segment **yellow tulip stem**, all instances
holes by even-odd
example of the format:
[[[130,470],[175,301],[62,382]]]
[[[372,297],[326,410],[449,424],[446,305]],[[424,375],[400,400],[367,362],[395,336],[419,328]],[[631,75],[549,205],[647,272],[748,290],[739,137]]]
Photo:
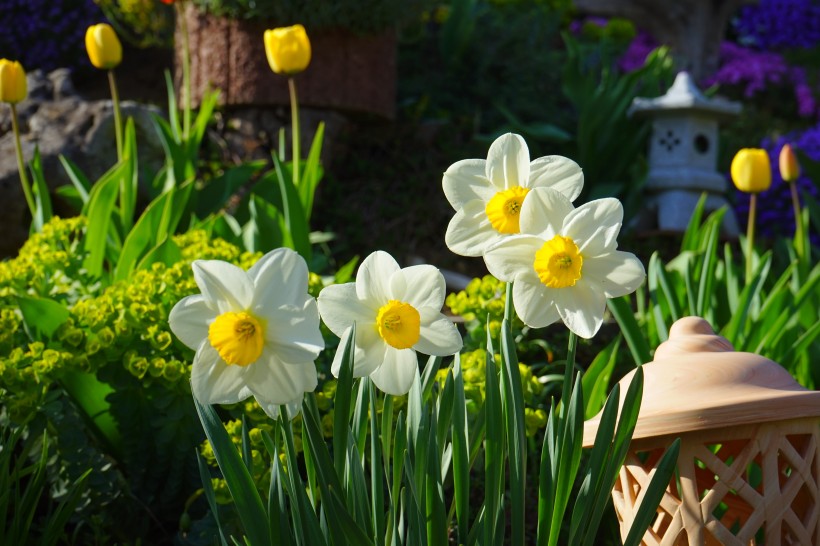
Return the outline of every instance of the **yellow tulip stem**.
[[[183,44],[182,60],[183,80],[183,138],[186,142],[190,133],[191,123],[191,92],[190,69],[190,53],[189,36],[185,11],[184,4],[178,1],[175,5],[177,12],[177,17],[180,22]]]
[[[299,176],[300,152],[299,116],[296,86],[294,78],[291,75],[288,79],[291,106],[292,126],[292,144],[293,158],[292,165],[293,181],[294,187],[298,188],[300,180]]]
[[[751,282],[752,270],[752,261],[754,245],[754,237],[756,217],[757,193],[752,193],[750,196],[750,206],[747,227],[747,245],[746,268],[746,282],[747,286]]]
[[[114,115],[115,133],[118,161],[122,161],[123,157],[122,128],[119,99],[115,77],[113,69],[108,71],[108,76],[112,100]]]
[[[15,104],[10,104],[11,112],[12,126],[15,140],[16,152],[19,173],[24,194],[27,203],[33,218],[36,212],[36,207],[31,188],[26,172],[26,165],[23,156],[20,138],[20,134],[17,114]]]
[[[803,234],[802,219],[800,203],[797,189],[796,182],[789,182],[793,206],[795,221],[795,235],[794,239],[795,243],[795,249],[799,257],[803,257],[804,247]]]

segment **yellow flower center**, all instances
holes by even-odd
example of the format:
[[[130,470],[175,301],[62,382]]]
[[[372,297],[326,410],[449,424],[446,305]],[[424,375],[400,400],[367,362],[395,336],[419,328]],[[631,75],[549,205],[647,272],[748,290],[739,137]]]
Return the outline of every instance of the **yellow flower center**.
[[[577,246],[571,238],[556,235],[549,241],[545,242],[541,249],[535,253],[534,268],[541,282],[549,288],[563,288],[573,286],[582,275],[583,258]]]
[[[493,228],[501,233],[508,234],[520,233],[519,219],[520,211],[525,197],[530,189],[518,186],[506,190],[497,192],[487,204],[485,208],[485,212]]]
[[[262,321],[248,312],[226,312],[219,315],[209,327],[208,338],[211,344],[218,352],[220,356],[227,364],[232,365],[246,366],[256,361],[262,354],[264,343],[264,326]]]
[[[409,304],[395,300],[391,300],[379,309],[376,320],[376,326],[379,334],[384,341],[396,349],[408,349],[417,343],[420,337],[420,316],[418,310]]]

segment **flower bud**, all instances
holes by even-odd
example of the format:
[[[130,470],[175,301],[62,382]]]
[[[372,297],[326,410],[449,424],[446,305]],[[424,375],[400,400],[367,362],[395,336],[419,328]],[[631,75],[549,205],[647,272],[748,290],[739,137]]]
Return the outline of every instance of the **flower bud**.
[[[103,69],[112,69],[119,65],[122,59],[122,46],[115,32],[111,26],[105,23],[90,26],[87,30],[85,37],[86,48],[90,61],[96,68]]]
[[[796,156],[790,144],[786,143],[781,149],[779,157],[779,168],[782,180],[786,182],[794,182],[800,175],[800,167]]]
[[[311,59],[311,48],[309,39],[303,26],[298,24],[293,26],[266,30],[264,34],[264,41],[267,58],[271,68],[275,73],[289,75],[301,72],[307,67]]]
[[[0,102],[4,102],[14,104],[24,100],[27,94],[27,84],[25,72],[22,66],[19,62],[5,59],[0,59]]]
[[[733,182],[738,189],[747,193],[758,193],[767,190],[771,184],[771,171],[770,162],[768,154],[765,150],[756,148],[745,148],[738,151],[732,161],[730,170]]]

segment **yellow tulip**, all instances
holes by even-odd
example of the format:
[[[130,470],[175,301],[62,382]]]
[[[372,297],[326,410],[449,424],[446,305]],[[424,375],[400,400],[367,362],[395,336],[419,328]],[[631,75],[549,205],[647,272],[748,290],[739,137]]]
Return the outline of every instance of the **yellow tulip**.
[[[298,24],[293,26],[272,29],[264,31],[264,41],[267,58],[271,69],[278,74],[292,75],[303,71],[308,65],[311,59],[311,46],[304,27]]]
[[[786,143],[782,148],[779,157],[779,168],[782,180],[786,182],[794,182],[800,175],[800,167],[796,156],[790,144]]]
[[[0,102],[4,102],[14,104],[24,100],[27,94],[27,84],[25,71],[19,62],[5,59],[0,59]]]
[[[87,30],[85,37],[85,43],[87,52],[92,65],[100,69],[112,69],[119,65],[122,59],[122,46],[113,28],[109,25],[105,23],[90,26]]]
[[[766,150],[755,148],[745,148],[738,151],[732,161],[730,170],[732,179],[736,187],[740,190],[747,193],[758,193],[767,190],[771,184],[771,170],[769,157]]]

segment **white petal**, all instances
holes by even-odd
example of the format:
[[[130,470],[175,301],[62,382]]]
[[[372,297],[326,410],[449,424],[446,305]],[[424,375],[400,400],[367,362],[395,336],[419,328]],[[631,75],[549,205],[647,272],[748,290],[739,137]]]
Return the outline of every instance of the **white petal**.
[[[248,271],[249,277],[253,280],[255,288],[253,308],[255,312],[261,307],[276,307],[289,304],[301,306],[308,296],[308,268],[303,258],[293,250],[285,248],[278,248],[268,253],[258,260]]]
[[[370,374],[370,378],[379,389],[386,393],[399,396],[406,394],[409,390],[415,377],[418,373],[418,361],[416,352],[412,349],[406,349],[400,350],[388,347],[385,353],[383,364]]]
[[[218,308],[219,313],[249,309],[253,300],[254,286],[248,274],[240,268],[232,264],[218,260],[195,260],[192,265],[195,281],[207,301]]]
[[[378,305],[382,305],[392,298],[389,286],[389,279],[396,272],[400,270],[398,263],[391,255],[383,251],[375,251],[365,258],[361,264],[357,274],[356,283],[356,289],[359,300],[367,302],[378,302]]]
[[[208,336],[209,325],[218,314],[209,306],[202,295],[197,294],[183,298],[172,308],[168,319],[171,330],[182,342],[190,348],[196,350]]]
[[[492,226],[486,214],[486,203],[476,200],[468,203],[454,215],[449,224],[445,236],[445,242],[448,248],[454,253],[462,256],[473,257],[481,256],[487,247],[503,238]]]
[[[324,348],[324,341],[320,331],[318,311],[316,301],[311,298],[305,302],[302,308],[291,306],[279,308],[269,315],[263,315],[267,322],[265,337],[265,345],[286,363],[300,363],[315,360]]]
[[[355,282],[346,284],[332,285],[325,287],[320,293],[318,299],[318,307],[322,320],[333,333],[339,337],[354,323],[363,323],[374,322],[379,308],[371,308],[358,298]]]
[[[534,267],[535,254],[543,245],[543,240],[533,235],[514,235],[506,238],[502,241],[488,249],[484,257],[485,263],[490,273],[501,281],[511,282],[521,278],[537,278]]]
[[[585,204],[568,214],[564,223],[563,235],[573,239],[584,256],[593,256],[612,251],[617,247],[617,237],[620,230],[623,218],[623,209],[619,200],[612,198],[602,198]]]
[[[277,355],[269,351],[265,351],[260,359],[248,366],[248,372],[247,383],[252,393],[261,405],[270,404],[286,404],[299,398],[303,393],[315,390],[318,382],[316,368],[312,361],[299,364],[286,364],[279,359]]]
[[[353,377],[363,377],[369,375],[383,363],[386,346],[371,323],[366,325],[357,325],[357,330],[354,348]],[[331,367],[331,373],[338,378],[341,367],[342,351],[337,349]],[[352,331],[352,328],[347,328],[341,337],[339,347],[344,346]]]
[[[616,251],[609,254],[594,257],[584,261],[582,269],[582,276],[593,284],[600,286],[607,298],[613,298],[634,292],[640,287],[646,276],[643,265],[635,255],[627,252]]]
[[[432,307],[440,310],[443,306],[446,294],[446,283],[442,274],[436,267],[426,264],[425,264],[405,268],[395,274],[391,280],[391,288],[396,299],[410,304],[418,310],[424,307]]]
[[[600,289],[594,285],[581,279],[572,287],[554,290],[555,302],[562,320],[568,328],[582,338],[588,339],[594,336],[602,325],[606,302],[606,297]]]
[[[562,156],[553,155],[537,158],[530,164],[530,178],[528,187],[532,188],[541,187],[547,187],[558,191],[567,197],[570,201],[574,201],[580,194],[583,188],[584,178],[582,170],[578,164],[570,159]]]
[[[447,317],[439,312],[437,308],[423,308],[421,312],[421,328],[419,341],[412,348],[427,355],[438,356],[448,356],[460,351],[463,345],[462,337],[454,323]]]
[[[504,190],[517,186],[526,186],[530,172],[530,158],[527,146],[523,138],[517,134],[508,133],[501,136],[494,141],[489,149],[486,167],[486,176],[498,190]]]
[[[446,197],[454,209],[458,211],[472,200],[487,201],[493,197],[497,191],[486,177],[486,161],[481,159],[467,159],[455,163],[448,168],[443,175],[442,186]]]
[[[192,367],[191,378],[192,390],[197,399],[204,404],[227,404],[236,403],[249,397],[251,393],[246,384],[246,376],[244,367],[226,364],[219,356],[217,352],[207,341],[203,341],[195,356]]]
[[[564,194],[549,188],[536,188],[528,193],[523,202],[520,217],[520,228],[522,233],[537,235],[544,241],[549,241],[557,234],[561,233],[566,218],[574,209],[570,201]]]
[[[518,316],[525,324],[533,328],[539,328],[547,326],[559,320],[560,316],[553,300],[555,289],[551,289],[542,284],[536,277],[535,282],[521,281],[513,283],[513,305]]]

